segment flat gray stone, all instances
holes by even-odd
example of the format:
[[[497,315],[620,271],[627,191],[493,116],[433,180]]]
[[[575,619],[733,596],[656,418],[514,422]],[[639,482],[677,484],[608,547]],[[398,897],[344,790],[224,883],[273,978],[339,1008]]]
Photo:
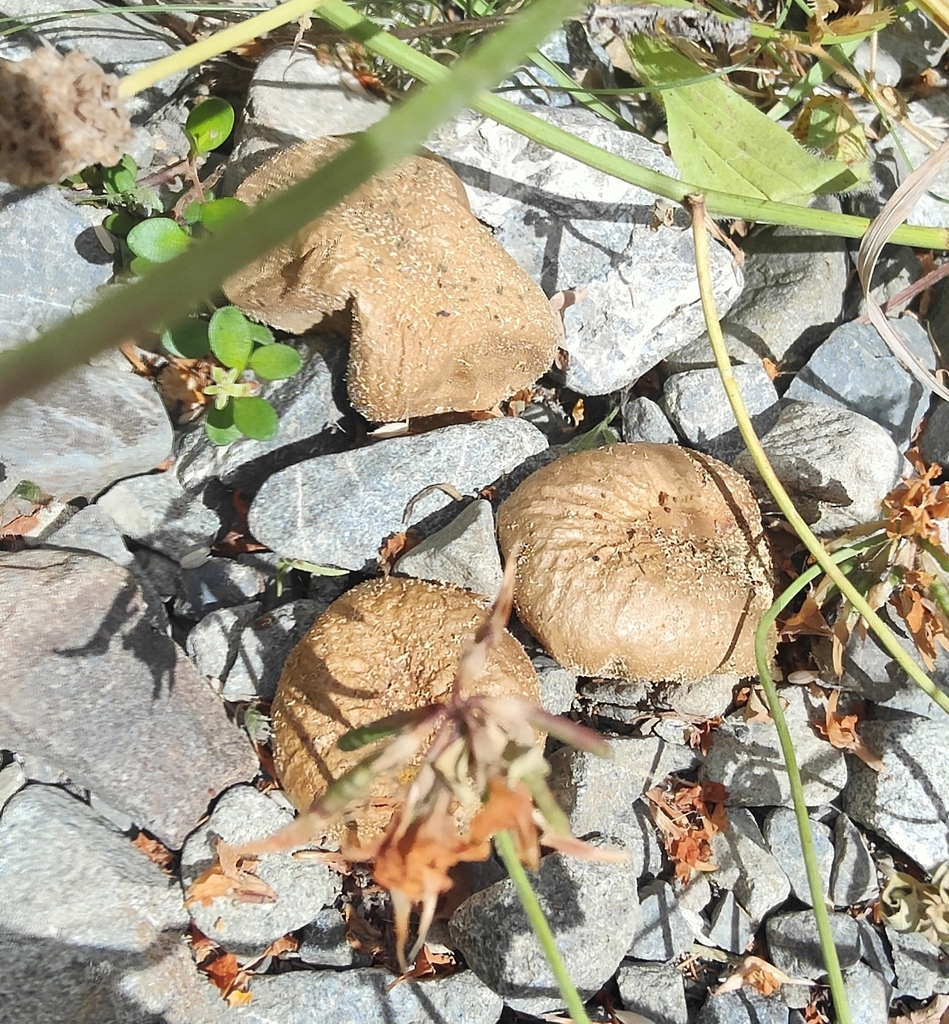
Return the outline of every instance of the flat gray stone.
[[[283,556],[360,571],[376,562],[383,540],[446,506],[452,498],[438,490],[416,502],[409,523],[403,523],[403,513],[410,500],[429,485],[447,483],[463,494],[479,490],[548,446],[545,436],[535,427],[517,418],[500,418],[450,426],[419,435],[387,439],[354,451],[307,460],[274,475],[263,484],[250,509],[249,524],[255,538]]]
[[[942,401],[937,401],[920,437],[919,446],[920,453],[925,461],[938,464],[944,467],[949,466],[949,403]]]
[[[585,395],[605,394],[630,385],[667,355],[703,332],[691,238],[682,216],[674,226],[652,231],[655,197],[644,190],[577,163],[477,114],[465,113],[438,130],[425,144],[453,166],[467,186],[473,213],[490,227],[498,241],[548,294],[565,289],[585,289],[586,295],[564,311],[567,385]],[[536,116],[644,167],[675,175],[675,167],[659,146],[616,126],[584,109],[530,107]],[[713,287],[720,310],[726,311],[741,291],[741,279],[726,249],[713,245],[710,254]]]
[[[154,550],[158,551],[179,562],[197,550],[208,550],[222,527],[219,515],[201,501],[186,493],[173,471],[120,480],[97,500],[96,505],[111,516],[124,536]]]
[[[645,682],[631,682],[619,680],[583,679],[579,686],[579,695],[591,702],[592,709],[601,704],[617,707],[638,708],[647,697],[647,691]]]
[[[577,676],[562,667],[546,654],[535,654],[531,660],[540,682],[540,702],[542,707],[551,714],[565,714],[571,710],[575,699],[578,682]]]
[[[640,926],[640,909],[632,863],[607,863],[583,860],[552,853],[542,859],[540,870],[528,876],[548,921],[567,970],[578,990],[586,998],[595,993],[615,972]],[[453,914],[448,925],[454,945],[462,952],[469,967],[512,1008],[536,1015],[564,1006],[559,989],[509,878],[467,898]]]
[[[844,407],[867,417],[886,429],[898,447],[905,449],[929,407],[931,395],[899,361],[873,325],[850,322],[837,327],[796,374],[784,397],[790,399]],[[925,328],[911,316],[891,321],[892,328],[924,366],[931,370],[936,369],[936,355]]]
[[[713,910],[707,936],[712,944],[721,949],[740,954],[746,949],[754,934],[754,923],[752,919],[736,900],[732,892],[726,892]]]
[[[502,576],[501,562],[495,535],[495,522],[491,503],[483,499],[475,499],[446,526],[423,540],[399,559],[394,568],[396,573],[418,578],[447,583],[493,598],[500,588]]]
[[[678,443],[678,438],[673,427],[659,404],[645,397],[627,398],[625,394],[621,403],[623,423],[623,439],[627,442]]]
[[[877,877],[876,866],[863,836],[846,814],[840,812],[834,824],[834,856],[830,877],[829,896],[833,905],[844,907],[877,898],[881,892]]]
[[[662,400],[663,410],[671,423],[689,446],[728,463],[743,450],[745,446],[737,426],[717,368],[691,370],[674,374],[665,381]],[[733,375],[757,435],[762,436],[775,424],[779,412],[779,400],[774,384],[760,361],[734,366]]]
[[[789,1009],[779,993],[768,996],[761,995],[751,988],[709,996],[696,1017],[696,1024],[789,1024]]]
[[[244,604],[211,612],[197,623],[190,631],[185,641],[185,649],[198,671],[203,675],[221,684],[233,666],[237,656],[240,637],[244,628],[260,616],[262,604],[255,601]]]
[[[187,920],[179,888],[169,877],[90,808],[57,787],[30,785],[11,799],[0,817],[0,933],[18,935],[24,944],[34,940],[59,941],[78,950],[84,947],[139,952],[148,948],[164,930],[183,930]]]
[[[647,963],[635,964],[623,963],[617,974],[617,983],[624,1008],[628,1011],[640,1014],[653,1024],[688,1024],[688,1014],[682,973],[673,965]]]
[[[711,880],[720,888],[731,891],[752,920],[754,928],[773,909],[783,903],[790,893],[790,884],[784,870],[768,849],[760,830],[751,812],[742,807],[729,807],[728,812],[728,824],[726,830],[715,834],[711,841],[712,860],[718,868]]]
[[[227,896],[216,898],[207,903],[192,902],[188,909],[198,929],[231,952],[249,956],[259,955],[274,940],[307,924],[315,918],[321,909],[334,901],[341,888],[340,876],[321,863],[295,859],[291,853],[271,853],[261,855],[255,875],[278,894],[274,902],[247,902]],[[226,791],[218,801],[208,821],[190,835],[183,846],[181,857],[181,881],[184,891],[214,862],[217,837],[227,843],[238,844],[266,838],[293,820],[293,814],[253,787],[241,784]]]
[[[193,568],[182,568],[176,577],[174,612],[181,617],[195,621],[199,620],[209,613],[224,607],[247,603],[264,592],[266,585],[263,575],[255,568],[227,558],[212,557]]]
[[[81,550],[100,555],[130,570],[139,568],[134,556],[128,549],[113,518],[95,503],[80,509],[63,524],[43,539],[43,545],[49,547]]]
[[[922,10],[918,9],[907,13],[881,29],[876,35],[879,49],[899,64],[901,78],[909,79],[938,64],[946,52],[949,42],[934,22],[927,17]]]
[[[640,928],[627,953],[628,957],[640,960],[666,962],[672,960],[690,947],[693,941],[692,931],[679,909],[675,893],[666,881],[656,880],[640,890],[640,908],[642,919]]]
[[[877,1024],[887,1019],[891,995],[890,987],[883,977],[861,962],[842,972],[852,1024]]]
[[[347,928],[345,920],[339,911],[333,907],[327,907],[318,913],[314,919],[303,930],[298,951],[300,959],[304,962],[315,966],[345,968],[370,966],[372,957],[357,951],[346,938]]]
[[[245,739],[228,720],[223,707],[181,649],[158,629],[135,578],[106,558],[49,549],[0,555],[0,621],[5,622],[0,641],[4,666],[4,699],[0,708],[0,746],[48,761],[174,848],[178,848],[217,792],[256,773],[257,761]]]
[[[667,707],[688,718],[709,719],[724,715],[734,701],[734,693],[740,682],[740,677],[731,673],[709,675],[693,681],[675,683],[663,682],[650,689],[650,700],[660,707]]]
[[[881,932],[867,918],[856,918],[861,944],[861,960],[877,973],[881,975],[892,988],[897,983],[893,963],[885,947]]]
[[[908,996],[924,999],[935,993],[949,993],[949,961],[944,952],[919,933],[914,932],[902,933],[888,927],[884,930],[891,949],[896,978],[894,986],[894,997]]]
[[[704,772],[708,778],[724,785],[729,794],[729,803],[741,806],[792,806],[790,787],[774,723],[769,721],[744,721],[741,712],[727,716],[719,728],[705,761]],[[847,767],[843,752],[813,732],[812,723],[826,721],[824,703],[813,698],[801,687],[788,686],[778,692],[788,703],[785,711],[803,781],[806,804],[810,807],[832,802],[847,783]]]
[[[816,981],[826,976],[817,927],[813,912],[809,910],[776,915],[767,920],[765,927],[772,964],[792,977]],[[831,913],[830,925],[841,968],[846,970],[860,961],[861,947],[859,931],[854,919],[845,914]]]
[[[29,480],[63,501],[79,496],[93,497],[118,479],[150,471],[171,453],[172,428],[161,399],[151,382],[132,373],[127,361],[117,352],[108,352],[62,377],[29,397],[18,398],[0,412],[0,499],[6,497],[21,480]]]
[[[799,512],[815,533],[824,535],[879,518],[881,514],[880,502],[898,481],[904,470],[903,457],[885,429],[867,418],[849,409],[810,402],[791,402],[782,410],[775,426],[761,438],[762,445],[779,479],[787,490]],[[749,478],[758,496],[767,503],[772,501],[746,451],[734,460],[733,467]]]
[[[16,761],[12,761],[0,769],[0,811],[13,796],[26,785],[27,777],[21,764]]]
[[[949,857],[949,833],[946,826],[946,808],[949,803],[949,725],[906,716],[900,721],[863,722],[859,727],[859,734],[868,747],[883,760],[883,771],[875,772],[857,759],[853,759],[850,779],[844,792],[843,810],[855,821],[878,833],[929,872]]]
[[[631,848],[637,878],[654,878],[668,870],[669,862],[662,839],[645,799],[639,799],[633,805],[633,814],[639,826],[642,837],[642,865],[636,861],[638,846]]]
[[[779,806],[769,813],[764,823],[763,835],[772,853],[787,874],[793,894],[806,905],[813,906],[805,868],[804,857],[794,809]],[[810,818],[810,826],[822,884],[822,890],[825,902],[828,896],[831,870],[834,859],[834,847],[831,841],[831,829],[819,821]]]

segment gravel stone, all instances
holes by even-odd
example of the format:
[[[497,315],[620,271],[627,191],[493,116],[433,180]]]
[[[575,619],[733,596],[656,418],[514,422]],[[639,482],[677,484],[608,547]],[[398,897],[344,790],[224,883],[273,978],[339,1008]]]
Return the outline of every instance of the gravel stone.
[[[617,983],[625,1010],[642,1015],[653,1024],[688,1024],[688,1012],[685,997],[683,977],[680,971],[672,965],[647,963],[637,964],[623,963],[617,974]]]
[[[637,708],[647,699],[646,683],[640,681],[634,682],[615,680],[583,679],[579,685],[579,695],[589,701],[595,706],[602,704],[616,707]]]
[[[236,660],[242,630],[260,616],[262,605],[257,601],[229,608],[220,609],[207,615],[190,630],[185,642],[185,649],[200,674],[223,683]]]
[[[877,1024],[887,1019],[891,990],[884,978],[862,963],[858,963],[843,972],[844,985],[851,1016],[852,1024]]]
[[[177,848],[205,811],[210,798],[234,782],[254,776],[258,761],[239,731],[228,720],[222,706],[180,648],[155,628],[154,618],[135,579],[107,558],[50,549],[0,554],[0,619],[3,623],[4,699],[0,708],[0,746],[46,761],[154,834],[172,848]]]
[[[779,994],[763,996],[751,989],[744,989],[739,991],[725,993],[721,995],[710,995],[700,1010],[696,1019],[696,1024],[789,1024],[789,1012],[787,1006]]]
[[[366,967],[371,965],[371,957],[356,950],[346,939],[347,926],[340,912],[333,907],[327,907],[319,912],[313,921],[305,927],[301,936],[299,950],[300,959],[306,963],[317,966],[345,968],[352,967]]]
[[[623,437],[626,442],[678,443],[678,438],[672,425],[659,404],[645,397],[628,398],[624,395],[622,403]]]
[[[871,922],[864,918],[857,918],[856,921],[860,935],[861,949],[861,960],[882,976],[891,987],[896,984],[896,977],[892,961],[885,948],[881,933]]]
[[[739,711],[724,720],[708,753],[703,770],[707,778],[723,784],[729,793],[729,802],[743,806],[792,806],[790,787],[773,722],[745,721]],[[788,703],[785,712],[802,776],[806,803],[811,807],[832,802],[847,783],[847,767],[843,752],[833,747],[813,731],[811,722],[826,720],[823,703],[810,696],[802,687],[783,687],[779,692]]]
[[[582,995],[590,997],[613,975],[640,927],[640,910],[632,864],[578,860],[558,853],[543,857],[539,872],[530,874],[531,884],[546,915],[567,970]],[[452,915],[449,926],[452,939],[471,969],[512,1008],[536,1015],[562,1007],[562,998],[540,946],[529,925],[511,881],[507,879],[467,898]]]
[[[834,827],[834,858],[830,876],[829,896],[835,906],[849,906],[876,898],[881,894],[875,864],[863,836],[846,814],[840,813],[837,818]]]
[[[732,673],[725,673],[705,676],[697,680],[678,683],[659,683],[650,691],[650,700],[659,706],[667,707],[688,718],[710,719],[724,715],[734,701],[734,692],[740,681],[740,677]]]
[[[274,940],[311,922],[322,908],[332,903],[341,890],[340,878],[323,864],[297,860],[289,853],[271,853],[261,855],[256,875],[276,892],[277,898],[273,903],[252,903],[221,896],[208,903],[194,902],[188,908],[197,928],[233,953],[252,956],[259,954]],[[217,836],[227,843],[242,843],[267,837],[294,819],[293,815],[251,785],[234,786],[221,796],[208,821],[189,836],[184,845],[181,857],[181,884],[185,891],[214,861]]]
[[[195,621],[199,620],[209,613],[222,607],[246,603],[264,592],[266,583],[258,569],[224,558],[210,558],[195,568],[182,568],[178,576],[176,590],[177,596],[173,605],[174,612],[181,617]]]
[[[751,918],[737,902],[732,892],[726,892],[712,913],[711,924],[707,933],[708,937],[717,948],[739,954],[746,949],[754,934],[754,924]]]
[[[691,946],[693,939],[692,931],[679,909],[674,891],[667,882],[657,880],[640,890],[640,908],[642,920],[640,928],[627,953],[628,957],[640,960],[665,962],[673,959]]]
[[[133,572],[138,568],[138,563],[126,546],[114,519],[95,503],[80,509],[63,524],[43,539],[43,546],[85,551],[98,554]]]
[[[516,418],[502,418],[446,427],[420,435],[384,440],[354,451],[308,460],[269,477],[251,506],[249,521],[253,536],[282,556],[358,570],[373,564],[386,537],[420,521],[452,500],[439,490],[416,502],[411,523],[402,523],[403,512],[408,502],[422,489],[434,483],[449,483],[462,493],[478,490],[548,446],[545,437],[534,427]]]
[[[761,439],[763,447],[778,477],[791,496],[797,509],[816,534],[825,535],[877,518],[881,515],[880,502],[898,481],[904,469],[903,457],[884,428],[852,410],[809,402],[791,402],[782,410],[775,426]],[[767,502],[766,491],[747,452],[743,452],[733,463],[734,467],[749,478],[757,493]]]
[[[494,514],[490,502],[477,498],[446,526],[423,540],[397,561],[394,572],[417,578],[447,583],[493,598],[501,587],[502,567],[495,534]]]
[[[0,811],[16,793],[26,785],[27,778],[22,765],[16,761],[12,761],[0,769]]]
[[[935,993],[949,993],[949,958],[921,934],[913,932],[901,933],[887,926],[885,932],[891,949],[896,978],[894,989],[894,997],[908,996],[924,999]]]
[[[806,874],[803,851],[800,840],[795,812],[791,808],[779,807],[769,813],[764,823],[763,834],[769,848],[776,859],[783,867],[788,877],[793,894],[806,905],[813,906]],[[811,818],[810,824],[822,885],[825,903],[829,894],[829,883],[834,856],[834,847],[831,841],[831,831],[828,826]]]
[[[765,929],[772,961],[777,968],[796,978],[805,978],[816,981],[826,975],[815,918],[811,910],[792,912],[771,917],[766,923]],[[842,970],[851,967],[860,960],[861,946],[859,931],[854,920],[845,914],[833,913],[830,917],[831,930]]]
[[[946,829],[946,808],[949,803],[949,725],[906,716],[901,721],[863,722],[858,730],[866,745],[881,757],[884,767],[878,774],[854,757],[851,767],[851,776],[844,793],[844,809],[852,819],[883,836],[928,872],[949,858],[949,836]]]
[[[576,696],[578,680],[576,675],[561,667],[551,658],[545,654],[536,654],[531,660],[539,679],[540,687],[540,703],[545,710],[552,714],[565,714],[571,710]]]
[[[925,461],[943,466],[949,466],[949,403],[939,401],[933,410],[920,437],[919,448],[921,454]]]
[[[663,410],[675,428],[689,446],[728,463],[745,448],[717,369],[711,368],[686,371],[667,377],[663,390]],[[779,411],[779,399],[773,383],[761,361],[734,366],[733,373],[756,432],[761,437],[776,423]]]

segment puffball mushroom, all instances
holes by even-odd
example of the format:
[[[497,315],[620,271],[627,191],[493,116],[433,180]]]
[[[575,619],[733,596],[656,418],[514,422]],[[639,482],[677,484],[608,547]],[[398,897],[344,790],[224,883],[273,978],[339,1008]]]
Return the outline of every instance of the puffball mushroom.
[[[295,334],[310,330],[330,315],[352,308],[352,336],[347,385],[353,406],[372,422],[389,422],[450,411],[486,410],[534,381],[551,366],[561,335],[560,324],[543,292],[471,214],[462,182],[444,162],[428,154],[409,158],[365,183],[336,207],[224,283],[226,297],[250,317]],[[235,195],[249,205],[311,172],[347,147],[345,138],[323,138],[302,143],[278,154],[243,181]]]
[[[505,557],[516,551],[515,607],[519,617],[559,663],[579,674],[633,680],[694,680],[712,673],[735,672],[742,676],[755,672],[754,635],[761,617],[773,600],[773,565],[763,533],[759,510],[748,483],[738,473],[713,458],[672,445],[639,443],[617,445],[570,454],[541,468],[524,481],[501,506],[498,518],[499,543]]]
[[[450,691],[464,646],[485,619],[486,605],[466,590],[422,580],[388,577],[361,583],[331,604],[292,651],[283,670],[272,709],[274,759],[277,775],[293,804],[303,812],[325,791],[330,783],[365,757],[370,747],[344,753],[335,744],[342,734],[398,711],[417,708],[445,698]],[[474,683],[475,692],[490,696],[513,696],[539,703],[539,682],[529,658],[519,643],[505,631],[502,642],[490,650],[485,670]],[[383,774],[375,780],[368,802],[355,810],[349,820],[328,829],[326,834],[366,841],[383,832],[412,778],[404,772]]]

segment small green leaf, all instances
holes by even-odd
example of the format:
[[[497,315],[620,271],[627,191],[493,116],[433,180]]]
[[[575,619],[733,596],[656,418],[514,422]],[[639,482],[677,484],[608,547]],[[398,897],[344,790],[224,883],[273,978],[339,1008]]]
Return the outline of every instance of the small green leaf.
[[[173,355],[184,358],[199,358],[206,355],[211,351],[207,321],[191,317],[176,324],[162,333],[161,341],[163,346]]]
[[[389,738],[417,725],[426,718],[432,715],[432,705],[416,709],[399,711],[361,727],[351,729],[337,740],[337,746],[341,751],[350,752],[383,739]]]
[[[288,378],[298,372],[302,365],[302,359],[299,353],[293,348],[284,344],[274,343],[255,350],[250,358],[248,365],[259,377],[270,380],[276,380]]]
[[[279,427],[279,422],[277,413],[273,406],[265,399],[257,397],[241,397],[233,400],[233,418],[235,426],[245,435],[256,440],[266,440],[276,435]]]
[[[209,325],[209,337],[211,349],[216,357],[225,365],[241,372],[245,369],[254,347],[250,323],[237,307],[225,306],[215,311]]]
[[[201,204],[196,212],[197,218],[206,229],[213,234],[223,226],[246,214],[248,210],[247,204],[233,197],[222,197],[217,199],[213,199]]]
[[[138,170],[137,164],[131,156],[126,153],[116,165],[102,169],[102,181],[105,191],[110,194],[119,195],[131,192],[135,189]]]
[[[192,201],[186,206],[182,212],[182,218],[185,223],[192,227],[201,222],[202,210],[203,204],[197,201]]]
[[[127,243],[132,252],[150,263],[157,264],[165,263],[179,255],[187,248],[191,240],[189,235],[177,224],[169,218],[160,217],[146,220],[136,225],[127,233]]]
[[[274,344],[275,340],[273,333],[266,325],[250,321],[251,336],[256,344],[264,346]]]
[[[112,234],[120,238],[125,238],[130,230],[138,223],[137,219],[130,214],[127,210],[119,210],[109,214],[103,221],[103,226]]]
[[[233,129],[235,118],[233,107],[225,100],[218,97],[209,97],[192,110],[186,122],[185,131],[190,141],[193,155],[204,155],[217,148],[225,142]]]
[[[224,408],[220,409],[212,406],[208,411],[205,420],[205,430],[208,437],[213,443],[223,446],[228,445],[242,436],[242,432],[234,423],[234,415],[233,402],[228,402]]]
[[[43,495],[43,491],[41,487],[33,482],[28,480],[21,480],[13,490],[12,495],[35,503],[39,503]]]

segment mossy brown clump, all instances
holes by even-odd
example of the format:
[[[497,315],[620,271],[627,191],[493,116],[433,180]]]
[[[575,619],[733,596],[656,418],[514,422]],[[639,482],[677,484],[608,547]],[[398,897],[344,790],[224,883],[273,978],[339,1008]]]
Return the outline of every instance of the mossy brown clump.
[[[635,680],[695,680],[711,673],[734,672],[745,676],[755,671],[754,636],[760,618],[773,601],[773,568],[755,499],[745,478],[715,459],[674,445],[620,444],[568,455],[535,472],[502,504],[498,518],[499,540],[505,558],[517,548],[516,613],[561,665],[586,675]]]

